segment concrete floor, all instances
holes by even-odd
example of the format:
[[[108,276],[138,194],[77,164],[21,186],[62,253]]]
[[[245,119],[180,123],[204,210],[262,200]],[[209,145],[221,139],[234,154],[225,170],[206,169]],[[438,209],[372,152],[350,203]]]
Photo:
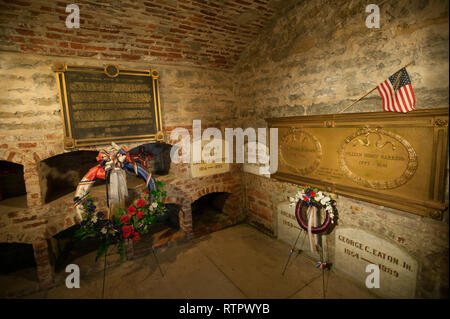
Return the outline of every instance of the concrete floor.
[[[290,247],[286,244],[269,237],[248,225],[243,224],[232,227],[171,247],[158,250],[157,254],[164,276],[159,271],[153,254],[138,258],[107,269],[104,298],[281,298],[323,298],[323,280],[321,271],[315,267],[314,261],[302,255],[294,254],[284,276],[281,275]],[[102,298],[103,271],[85,275],[81,274],[81,287],[77,289],[69,289],[63,284],[48,290],[26,296],[25,298]],[[357,287],[331,270],[325,273],[326,298],[375,298],[368,291]]]

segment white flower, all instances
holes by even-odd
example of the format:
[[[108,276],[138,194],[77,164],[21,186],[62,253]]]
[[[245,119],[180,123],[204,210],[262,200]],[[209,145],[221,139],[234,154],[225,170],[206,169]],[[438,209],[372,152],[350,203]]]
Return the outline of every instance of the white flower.
[[[151,211],[152,210],[154,209],[158,206],[157,202],[153,202],[150,206]]]
[[[92,219],[93,223],[97,223],[98,219],[97,216],[94,216]]]
[[[320,203],[323,205],[324,205],[328,202],[330,201],[330,197],[326,196],[328,197],[323,197],[325,198],[321,199]]]
[[[106,227],[103,227],[101,231],[101,233],[106,234],[107,232],[107,231]]]
[[[296,199],[292,197],[289,197],[289,201],[292,203],[296,201]]]
[[[320,191],[319,191],[314,198],[318,203],[322,198],[323,200],[324,196],[322,192]]]

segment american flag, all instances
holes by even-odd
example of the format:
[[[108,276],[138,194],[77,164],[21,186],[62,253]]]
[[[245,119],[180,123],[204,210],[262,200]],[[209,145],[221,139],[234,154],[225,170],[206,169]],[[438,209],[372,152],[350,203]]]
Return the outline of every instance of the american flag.
[[[401,112],[405,113],[416,109],[415,106],[415,97],[409,76],[405,68],[403,68],[378,85],[377,88],[382,98],[383,102],[383,110],[386,111],[397,112]]]

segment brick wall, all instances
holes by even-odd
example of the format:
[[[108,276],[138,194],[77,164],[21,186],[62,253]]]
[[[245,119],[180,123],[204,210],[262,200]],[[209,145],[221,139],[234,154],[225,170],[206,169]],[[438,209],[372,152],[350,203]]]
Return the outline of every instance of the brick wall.
[[[52,63],[58,61],[79,65],[103,65],[104,61],[100,62],[87,58],[69,58],[45,57],[33,54],[20,54],[1,52],[0,57],[0,84],[3,89],[0,103],[0,159],[24,165],[24,174],[29,206],[41,204],[42,200],[39,187],[37,164],[40,161],[63,152],[62,136],[63,132],[55,74],[51,69]],[[121,62],[118,66],[133,68],[157,68],[160,72],[160,93],[163,112],[163,125],[169,127],[192,125],[192,119],[201,119],[205,126],[211,123],[225,123],[235,118],[233,87],[233,75],[228,71],[219,71],[187,66],[182,67],[134,62]]]
[[[33,53],[48,55],[90,57],[97,59],[107,59],[154,62],[159,61],[224,68],[231,68],[236,62],[240,53],[247,45],[248,41],[254,38],[276,12],[269,0],[241,0],[219,1],[188,0],[108,1],[89,1],[3,0],[0,3],[0,50]],[[75,2],[80,7],[80,29],[66,29],[65,22],[68,15],[65,10],[67,5]]]
[[[242,127],[266,127],[265,118],[274,117],[338,113],[353,101],[410,61],[415,61],[408,69],[417,100],[417,109],[448,107],[449,70],[448,1],[405,1],[385,2],[380,6],[381,16],[381,29],[366,29],[365,1],[341,1],[340,5],[323,1],[304,1],[292,7],[286,7],[284,13],[265,30],[242,54],[236,68],[236,101]],[[416,293],[416,297],[448,297],[448,266],[449,252],[448,211],[442,222],[338,196],[339,226],[352,226],[372,232],[383,238],[396,242],[419,260],[420,268]],[[295,193],[298,186],[247,173],[244,177],[245,182],[247,209],[250,222],[269,234],[277,234],[277,205]],[[381,100],[376,91],[346,111],[353,112],[381,111]],[[334,246],[333,233],[326,238],[332,254]]]

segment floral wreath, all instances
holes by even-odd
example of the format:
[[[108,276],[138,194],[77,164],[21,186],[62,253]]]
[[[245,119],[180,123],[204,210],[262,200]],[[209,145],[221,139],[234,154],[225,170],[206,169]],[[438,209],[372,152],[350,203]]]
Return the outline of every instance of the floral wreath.
[[[295,212],[296,218],[301,228],[308,231],[308,221],[305,221],[301,213],[303,207],[309,207],[313,206],[320,210],[320,209],[324,208],[326,213],[325,221],[320,225],[316,227],[311,227],[311,231],[314,235],[325,231],[329,227],[330,223],[333,225],[336,211],[335,206],[335,201],[328,196],[324,194],[316,188],[308,186],[302,186],[294,197],[290,197],[289,199],[291,203],[290,206],[295,206]]]
[[[74,235],[82,239],[93,237],[100,239],[96,260],[105,253],[110,245],[116,245],[120,254],[122,262],[125,250],[124,242],[130,239],[137,244],[140,236],[148,232],[148,226],[155,222],[157,216],[165,213],[167,209],[161,199],[166,196],[163,182],[155,181],[150,172],[135,161],[140,157],[132,157],[128,150],[112,142],[113,148],[109,151],[101,150],[96,158],[98,165],[92,167],[79,183],[75,192],[74,205],[77,220],[81,222],[81,226]],[[127,173],[133,172],[145,181],[148,198],[138,200],[135,205],[131,205],[126,210],[120,205],[128,195],[126,180],[123,171]],[[110,207],[110,199],[114,199],[114,205],[118,205],[118,213],[112,213],[96,212],[96,207],[89,192],[97,179],[106,179],[106,192],[107,206]],[[112,190],[109,197],[108,184]],[[112,182],[111,175],[115,175]]]
[[[83,218],[80,224],[81,226],[74,235],[81,240],[90,237],[100,239],[100,244],[97,251],[96,260],[104,254],[105,254],[109,246],[116,245],[122,262],[125,252],[125,241],[130,239],[136,244],[142,235],[148,233],[149,226],[155,222],[157,216],[162,215],[167,212],[167,208],[162,202],[162,198],[166,196],[163,182],[156,181],[157,188],[150,190],[149,196],[146,200],[142,199],[137,200],[135,204],[131,205],[127,208],[119,207],[118,214],[114,214],[112,219],[107,219],[103,211],[96,212],[96,207],[91,196],[87,196],[82,203]],[[77,201],[76,197],[73,201]]]

